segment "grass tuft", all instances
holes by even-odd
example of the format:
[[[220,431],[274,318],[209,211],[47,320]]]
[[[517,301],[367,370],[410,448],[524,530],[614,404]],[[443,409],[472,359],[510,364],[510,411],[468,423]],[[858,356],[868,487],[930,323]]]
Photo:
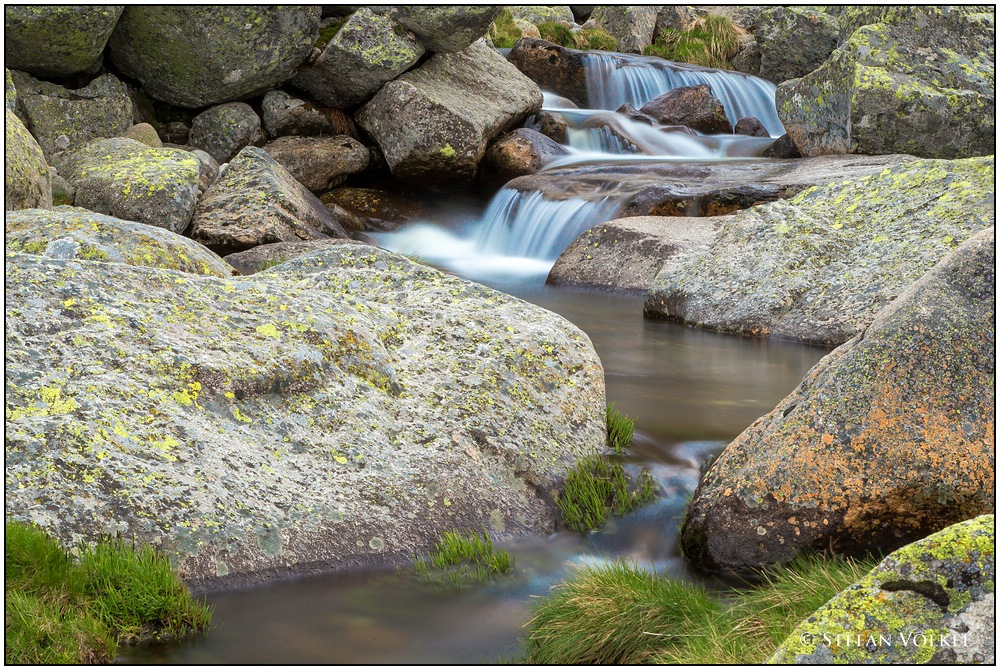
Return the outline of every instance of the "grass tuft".
[[[491,538],[485,530],[463,534],[456,531],[446,531],[436,543],[435,549],[427,558],[417,557],[414,561],[414,573],[426,581],[458,587],[485,581],[499,575],[507,573],[513,565],[513,560],[506,550],[495,549]]]
[[[628,417],[619,411],[613,402],[607,405],[606,420],[609,445],[613,448],[616,454],[623,454],[627,446],[632,442],[634,433],[634,420]]]
[[[496,48],[512,48],[522,36],[522,32],[515,23],[512,12],[508,8],[504,8],[491,25],[488,32],[488,36]]]
[[[568,528],[581,532],[588,532],[603,525],[612,515],[621,516],[656,498],[658,488],[656,483],[644,467],[634,482],[630,478],[619,461],[600,455],[593,455],[583,459],[567,475],[561,492],[557,495],[556,502],[562,513],[562,521]]]
[[[741,38],[747,34],[745,30],[723,14],[709,13],[691,22],[681,31],[666,29],[661,32],[655,43],[644,48],[643,53],[674,61],[725,69],[731,68],[729,60],[738,52]]]
[[[541,38],[564,47],[576,49],[582,46],[581,42],[577,40],[577,35],[572,31],[570,27],[559,21],[550,21],[536,24]]]
[[[617,51],[619,47],[617,38],[602,28],[584,28],[579,31],[583,45],[579,48],[595,50],[612,51]]]

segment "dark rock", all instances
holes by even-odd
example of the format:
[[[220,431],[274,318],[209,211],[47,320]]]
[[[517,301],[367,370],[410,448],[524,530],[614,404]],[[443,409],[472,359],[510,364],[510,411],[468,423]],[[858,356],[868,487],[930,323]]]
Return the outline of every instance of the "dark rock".
[[[262,101],[262,118],[264,127],[271,138],[276,138],[293,135],[300,136],[333,135],[337,133],[333,123],[324,112],[314,107],[311,103],[294,97],[283,91],[275,90],[264,94]]]
[[[568,124],[565,118],[561,114],[543,111],[536,115],[536,126],[539,132],[556,142],[562,144],[568,144]]]
[[[584,65],[586,52],[559,46],[541,39],[523,38],[517,42],[508,55],[508,60],[521,72],[533,81],[541,88],[568,99],[581,108],[589,108],[589,102],[585,69]]]
[[[198,115],[193,120],[189,139],[190,145],[203,150],[220,163],[229,162],[240,150],[249,145],[254,145],[262,141],[261,120],[250,105],[240,102],[234,102],[211,107]]]
[[[350,215],[356,223],[356,228],[349,228],[352,232],[371,231],[393,231],[405,222],[428,217],[428,210],[413,198],[375,188],[342,187],[324,194],[320,199],[329,210],[333,205]]]
[[[754,137],[769,137],[769,133],[760,121],[754,117],[745,117],[738,120],[734,128],[734,134],[743,135]]]
[[[705,84],[675,88],[655,98],[641,107],[639,111],[650,116],[659,123],[667,125],[683,125],[706,134],[732,134],[733,128],[725,113],[722,103],[713,95],[709,86]]]
[[[355,139],[343,135],[331,137],[282,137],[264,146],[264,150],[292,175],[297,180],[314,193],[318,194],[342,183],[348,176],[365,170],[369,166],[370,154],[367,148]]]
[[[56,5],[5,5],[4,10],[5,19],[4,40],[5,67],[24,71],[39,77],[64,77],[87,71],[100,62],[105,46],[123,10],[121,5],[60,6]]]
[[[565,147],[539,132],[526,128],[518,128],[496,138],[490,145],[486,152],[481,169],[481,178],[487,189],[496,190],[515,177],[536,173],[549,162],[569,153]]]
[[[657,122],[653,117],[638,110],[631,103],[625,103],[616,110],[616,113],[620,114],[631,120],[641,122],[651,126],[657,124]]]
[[[800,158],[801,154],[790,136],[786,133],[780,137],[769,147],[763,152],[763,157],[767,158],[784,159]]]

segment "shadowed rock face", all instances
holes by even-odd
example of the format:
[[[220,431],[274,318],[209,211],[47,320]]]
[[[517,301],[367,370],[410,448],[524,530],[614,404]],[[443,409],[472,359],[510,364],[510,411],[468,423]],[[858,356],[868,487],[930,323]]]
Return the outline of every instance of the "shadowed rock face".
[[[683,524],[681,541],[686,557],[699,567],[714,572],[748,573],[762,566],[786,561],[805,548],[829,548],[852,555],[891,550],[949,524],[991,511],[995,503],[995,330],[995,229],[989,228],[968,240],[890,304],[857,337],[833,351],[811,370],[799,387],[766,416],[758,420],[725,449],[698,487]]]
[[[85,71],[93,72],[98,66],[106,44],[123,10],[122,5],[90,6],[8,6],[4,8],[5,27],[4,36],[5,65],[40,77],[62,77]]]

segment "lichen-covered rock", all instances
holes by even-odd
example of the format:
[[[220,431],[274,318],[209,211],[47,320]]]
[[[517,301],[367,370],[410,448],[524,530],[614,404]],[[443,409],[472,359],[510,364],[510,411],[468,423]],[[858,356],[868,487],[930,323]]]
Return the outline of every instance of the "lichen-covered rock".
[[[86,71],[98,62],[123,9],[121,5],[5,5],[4,10],[5,19],[4,40],[5,66],[42,77],[63,77]]]
[[[263,244],[349,236],[329,214],[320,201],[262,149],[255,147],[245,147],[231,162],[223,174],[199,200],[193,217],[190,234],[192,238],[223,255]]]
[[[211,107],[193,118],[189,139],[191,145],[205,151],[220,163],[227,163],[244,147],[262,141],[261,120],[250,105],[240,102],[234,102]]]
[[[41,207],[50,207],[52,203],[52,189],[50,177],[50,171],[42,151],[38,144],[15,113],[8,106],[5,110],[5,211]]]
[[[417,36],[428,52],[451,53],[460,51],[468,47],[486,34],[490,26],[502,10],[502,6],[476,5],[441,5],[437,6],[419,5],[415,6],[397,5],[385,9],[389,16],[407,28]]]
[[[995,516],[990,514],[955,524],[892,553],[860,581],[844,590],[797,627],[772,656],[768,663],[791,664],[911,665],[918,664],[995,664]]]
[[[777,114],[804,156],[837,153],[907,153],[923,157],[956,158],[992,154],[995,142],[995,24],[993,15],[973,6],[939,7],[924,5],[884,8],[880,22],[860,27],[819,68],[804,77],[779,85],[776,94]]]
[[[648,5],[642,5],[620,6],[601,6],[594,8],[583,28],[595,27],[604,29],[616,38],[619,46],[619,51],[626,53],[642,53],[643,49],[652,43],[657,21],[657,7]]]
[[[527,128],[518,128],[496,138],[490,145],[486,152],[480,173],[482,182],[490,189],[497,189],[515,177],[535,173],[554,160],[569,153],[566,148],[540,132]]]
[[[133,140],[154,148],[162,148],[162,143],[154,127],[148,123],[138,123],[130,128],[122,137]]]
[[[412,67],[424,53],[424,46],[389,17],[374,13],[365,7],[354,13],[327,44],[319,56],[301,69],[291,84],[309,93],[313,99],[326,106],[351,109],[368,100],[386,83]]]
[[[17,92],[17,104],[29,129],[37,140],[47,160],[58,168],[62,152],[78,148],[95,139],[115,137],[124,134],[133,125],[132,106],[126,85],[111,74],[102,75],[83,88],[73,90],[35,79],[24,73],[16,71],[12,73]]]
[[[334,126],[326,114],[316,108],[310,103],[294,97],[283,91],[275,90],[264,94],[261,105],[263,125],[270,137],[275,138],[291,135],[311,136],[336,134]]]
[[[274,7],[262,6],[229,6],[137,5],[126,7],[108,44],[110,59],[124,74],[141,82],[143,89],[153,98],[182,107],[195,108],[242,99],[267,90],[289,79],[308,54],[317,35],[321,11],[319,6]]]
[[[53,206],[67,205],[72,206],[75,198],[75,188],[67,181],[62,177],[56,173],[51,173],[52,199]]]
[[[5,108],[11,111],[15,111],[17,107],[16,103],[17,101],[16,87],[15,87],[10,69],[5,68]]]
[[[923,160],[886,168],[878,174],[808,189],[789,200],[767,204],[737,213],[710,248],[658,274],[646,303],[646,315],[673,319],[710,329],[837,345],[853,337],[871,321],[875,314],[955,247],[995,221],[993,157],[952,161]]]
[[[160,547],[193,586],[246,582],[294,572],[406,560],[429,548],[444,530],[486,528],[505,533],[543,532],[555,526],[551,494],[571,465],[606,445],[604,371],[586,335],[562,318],[527,303],[369,246],[345,244],[249,277],[222,279],[119,264],[44,259],[22,253],[7,255],[6,330],[5,512],[10,519],[35,522],[69,546],[116,532]]]
[[[508,55],[508,60],[522,73],[533,81],[541,88],[568,99],[577,106],[583,108],[589,107],[589,100],[586,71],[586,52],[563,47],[544,40],[525,37],[516,43]]]
[[[992,226],[970,238],[892,302],[856,337],[827,355],[808,373],[800,386],[723,450],[696,490],[683,524],[681,542],[685,556],[697,566],[711,571],[748,573],[762,566],[786,561],[807,548],[832,550],[853,555],[890,551],[957,521],[992,512],[995,502],[995,244]]]
[[[569,6],[507,6],[515,20],[520,19],[532,24],[536,25],[547,22],[560,22],[568,24],[572,26],[576,21],[573,13]]]
[[[838,45],[839,39],[839,27],[835,17],[813,7],[783,7],[770,8],[762,13],[757,22],[755,37],[760,56],[760,66],[758,72],[752,73],[778,84],[793,79],[805,76],[823,64]]]
[[[364,145],[350,137],[341,135],[332,137],[282,137],[264,146],[264,150],[292,175],[298,181],[311,191],[318,194],[342,183],[348,176],[362,171],[368,167],[370,160],[370,153]]]
[[[668,125],[682,125],[706,134],[732,134],[734,128],[726,115],[724,106],[718,98],[714,96],[709,85],[699,84],[674,88],[644,104],[639,111],[651,117],[661,124]]]
[[[449,188],[459,188],[472,181],[489,141],[500,132],[515,126],[541,106],[542,96],[537,86],[486,44],[480,41],[457,53],[436,54],[419,67],[386,84],[373,99],[358,111],[356,119],[378,143],[394,177],[417,183],[431,183]]]
[[[342,244],[365,244],[356,240],[344,238],[329,238],[297,242],[282,242],[262,245],[240,252],[227,255],[223,260],[239,271],[241,275],[250,275],[270,269],[287,261],[308,254]]]
[[[49,210],[34,209],[21,211],[7,215],[6,248],[9,252],[29,253],[54,258],[107,262],[180,271],[188,273],[227,278],[235,274],[234,268],[200,244],[162,228],[112,217],[75,207],[60,206]]]
[[[188,151],[168,148],[154,148],[124,137],[95,141],[68,155],[63,162],[62,176],[73,185],[75,192],[74,205],[119,218],[164,228],[178,234],[184,232],[191,220],[195,208],[200,176],[198,160]]]

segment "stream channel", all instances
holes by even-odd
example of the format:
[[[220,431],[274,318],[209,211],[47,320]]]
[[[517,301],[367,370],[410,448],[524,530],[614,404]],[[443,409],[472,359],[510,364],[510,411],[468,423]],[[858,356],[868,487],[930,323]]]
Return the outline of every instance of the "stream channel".
[[[120,659],[130,663],[331,664],[493,663],[518,659],[532,602],[580,566],[623,560],[677,579],[704,580],[688,571],[677,547],[679,517],[707,462],[746,427],[790,392],[827,350],[798,344],[723,335],[643,318],[643,297],[545,287],[546,274],[561,251],[586,228],[615,217],[615,194],[549,201],[536,193],[503,188],[482,213],[409,224],[394,233],[379,234],[377,243],[560,313],[589,335],[604,365],[608,399],[636,421],[635,440],[626,462],[648,468],[663,490],[659,500],[586,536],[565,529],[549,535],[498,541],[515,559],[511,575],[462,591],[423,584],[396,568],[366,569],[278,582],[251,589],[203,594],[216,610],[209,633],[180,643],[131,649]],[[547,94],[544,108],[568,119],[570,155],[551,168],[593,163],[754,160],[783,131],[774,111],[774,85],[746,75],[666,64],[663,60],[594,53],[586,57],[591,110],[568,108],[566,100]],[[637,107],[673,87],[705,82],[723,102],[732,121],[751,114],[763,122],[772,139],[735,136],[693,136],[641,124],[609,111],[628,101]]]

